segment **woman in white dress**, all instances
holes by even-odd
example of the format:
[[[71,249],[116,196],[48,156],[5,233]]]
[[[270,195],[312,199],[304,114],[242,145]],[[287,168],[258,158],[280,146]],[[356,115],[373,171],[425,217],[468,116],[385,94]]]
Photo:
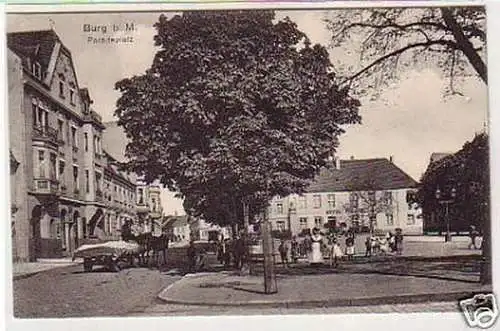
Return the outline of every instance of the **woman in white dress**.
[[[309,261],[312,264],[316,264],[323,263],[322,245],[323,245],[323,237],[320,232],[319,229],[315,228],[311,237],[311,250],[310,254]]]

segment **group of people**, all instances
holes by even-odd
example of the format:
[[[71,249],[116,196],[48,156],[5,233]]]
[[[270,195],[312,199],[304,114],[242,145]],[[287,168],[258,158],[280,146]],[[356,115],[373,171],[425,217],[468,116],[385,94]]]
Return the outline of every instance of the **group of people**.
[[[288,245],[285,240],[281,240],[278,250],[279,250],[281,261],[287,267],[289,263],[289,254],[291,257],[292,262],[296,263],[300,255],[300,252],[304,250],[310,265],[325,264],[325,257],[329,258],[329,264],[334,267],[338,266],[339,261],[345,258],[348,261],[353,260],[356,252],[355,239],[355,234],[352,230],[345,233],[345,249],[340,248],[341,237],[334,233],[324,236],[318,228],[314,228],[311,234],[306,236],[300,245],[295,235],[290,242],[290,255]],[[403,234],[398,230],[395,234],[388,232],[385,237],[372,236],[368,236],[365,242],[366,249],[365,256],[369,258],[373,254],[393,252],[398,255],[402,255],[403,245]]]
[[[339,239],[334,233],[325,237],[318,228],[313,228],[311,235],[306,236],[300,245],[295,235],[290,242],[290,252],[291,260],[295,263],[297,262],[301,251],[300,246],[303,246],[309,262],[312,265],[325,263],[324,256],[329,257],[330,266],[337,266],[340,259],[345,255],[349,261],[354,258],[355,250],[355,234],[351,231],[347,232],[345,240],[346,248],[344,252],[340,246]],[[289,248],[285,240],[281,240],[278,250],[280,254],[281,260],[284,265],[288,267],[289,261]]]
[[[366,238],[365,245],[366,250],[364,255],[367,257],[372,256],[372,254],[376,254],[380,253],[385,254],[391,252],[401,255],[403,248],[403,236],[401,231],[396,231],[396,235],[391,232],[388,232],[385,237],[370,236]]]

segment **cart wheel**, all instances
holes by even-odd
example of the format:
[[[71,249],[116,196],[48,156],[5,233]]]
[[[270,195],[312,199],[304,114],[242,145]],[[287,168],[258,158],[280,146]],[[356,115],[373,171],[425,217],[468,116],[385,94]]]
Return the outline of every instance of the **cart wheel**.
[[[85,258],[84,261],[83,265],[84,269],[84,272],[91,272],[92,270],[93,264],[91,259],[89,259]]]

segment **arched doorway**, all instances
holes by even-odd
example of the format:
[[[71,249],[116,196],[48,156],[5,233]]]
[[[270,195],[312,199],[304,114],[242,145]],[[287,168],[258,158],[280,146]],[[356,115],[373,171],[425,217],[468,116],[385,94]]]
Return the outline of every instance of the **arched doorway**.
[[[41,226],[42,208],[39,204],[33,208],[31,215],[31,236],[30,255],[29,259],[33,262],[38,258],[41,257]]]
[[[96,210],[96,211],[89,221],[89,236],[91,236],[95,235],[96,226],[97,227],[99,227],[103,232],[104,230],[103,214],[104,216],[103,210],[100,208]]]
[[[66,217],[67,217],[67,213],[66,209],[62,209],[60,213],[60,227],[63,227],[58,231],[58,235],[61,241],[61,246],[62,250],[68,250],[68,244],[66,236],[67,231],[66,233],[67,222]]]

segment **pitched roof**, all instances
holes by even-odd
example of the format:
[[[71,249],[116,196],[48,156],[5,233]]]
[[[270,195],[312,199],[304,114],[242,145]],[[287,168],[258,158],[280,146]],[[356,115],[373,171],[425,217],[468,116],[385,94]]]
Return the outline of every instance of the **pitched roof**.
[[[386,190],[408,188],[413,188],[417,186],[417,182],[398,167],[387,159],[383,158],[376,158],[374,159],[346,160],[340,160],[340,169],[322,169],[320,173],[312,184],[308,187],[307,192],[333,192],[382,190]]]
[[[22,58],[24,67],[28,65],[27,60],[28,58],[35,59],[35,57],[42,67],[42,71],[46,71],[48,67],[53,50],[55,46],[56,42],[61,40],[53,30],[40,30],[42,31],[37,31],[15,32],[7,34],[7,44],[9,48]],[[69,50],[65,50],[70,54]]]

